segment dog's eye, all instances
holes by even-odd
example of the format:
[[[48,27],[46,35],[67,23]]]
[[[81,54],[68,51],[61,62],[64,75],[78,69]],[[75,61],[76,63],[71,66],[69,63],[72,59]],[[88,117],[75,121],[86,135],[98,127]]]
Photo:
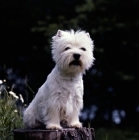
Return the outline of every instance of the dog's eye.
[[[79,49],[81,49],[81,50],[85,51],[87,50],[83,47]]]
[[[65,50],[65,51],[70,49],[70,47],[66,47]]]

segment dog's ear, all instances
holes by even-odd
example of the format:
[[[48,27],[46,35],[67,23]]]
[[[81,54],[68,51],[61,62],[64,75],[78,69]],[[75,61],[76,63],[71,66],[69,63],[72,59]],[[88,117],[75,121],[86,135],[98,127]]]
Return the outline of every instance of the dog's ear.
[[[60,30],[58,30],[56,35],[57,37],[61,37],[62,35],[62,31]]]
[[[52,37],[53,40],[57,38],[57,37],[61,37],[62,35],[63,30],[62,32],[62,30],[58,30],[55,36]]]
[[[85,34],[90,38],[90,34],[88,33]]]

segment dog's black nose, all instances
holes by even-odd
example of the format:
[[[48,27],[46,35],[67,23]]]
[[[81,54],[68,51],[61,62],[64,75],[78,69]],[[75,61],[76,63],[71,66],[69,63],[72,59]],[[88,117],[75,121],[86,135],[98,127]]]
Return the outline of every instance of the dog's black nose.
[[[76,53],[74,54],[73,55],[73,56],[75,60],[79,60],[80,56],[81,55]]]

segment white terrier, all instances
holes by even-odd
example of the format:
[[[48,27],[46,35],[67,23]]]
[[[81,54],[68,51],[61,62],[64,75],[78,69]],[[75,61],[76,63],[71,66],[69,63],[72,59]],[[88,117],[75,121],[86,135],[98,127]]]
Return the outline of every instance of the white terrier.
[[[79,120],[79,116],[80,112],[83,107],[83,83],[82,76],[85,72],[87,70],[91,67],[95,58],[93,56],[93,50],[94,48],[92,39],[90,37],[89,33],[80,30],[76,31],[71,30],[69,31],[64,31],[58,30],[57,34],[52,37],[52,51],[53,59],[56,64],[54,68],[47,78],[46,82],[39,88],[38,92],[33,100],[25,111],[23,119],[24,125],[28,128],[37,128],[40,123],[45,125],[46,129],[62,129],[60,122],[65,119],[69,127],[79,128],[83,127]]]

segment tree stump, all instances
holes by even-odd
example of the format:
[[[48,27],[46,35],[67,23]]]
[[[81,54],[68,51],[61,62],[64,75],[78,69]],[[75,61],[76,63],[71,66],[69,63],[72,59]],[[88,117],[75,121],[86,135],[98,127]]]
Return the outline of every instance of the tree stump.
[[[92,128],[88,128],[84,127],[79,129],[71,128],[65,128],[61,130],[48,130],[42,129],[44,130],[40,129],[15,129],[14,132],[14,140],[95,140],[95,136],[94,129]]]

